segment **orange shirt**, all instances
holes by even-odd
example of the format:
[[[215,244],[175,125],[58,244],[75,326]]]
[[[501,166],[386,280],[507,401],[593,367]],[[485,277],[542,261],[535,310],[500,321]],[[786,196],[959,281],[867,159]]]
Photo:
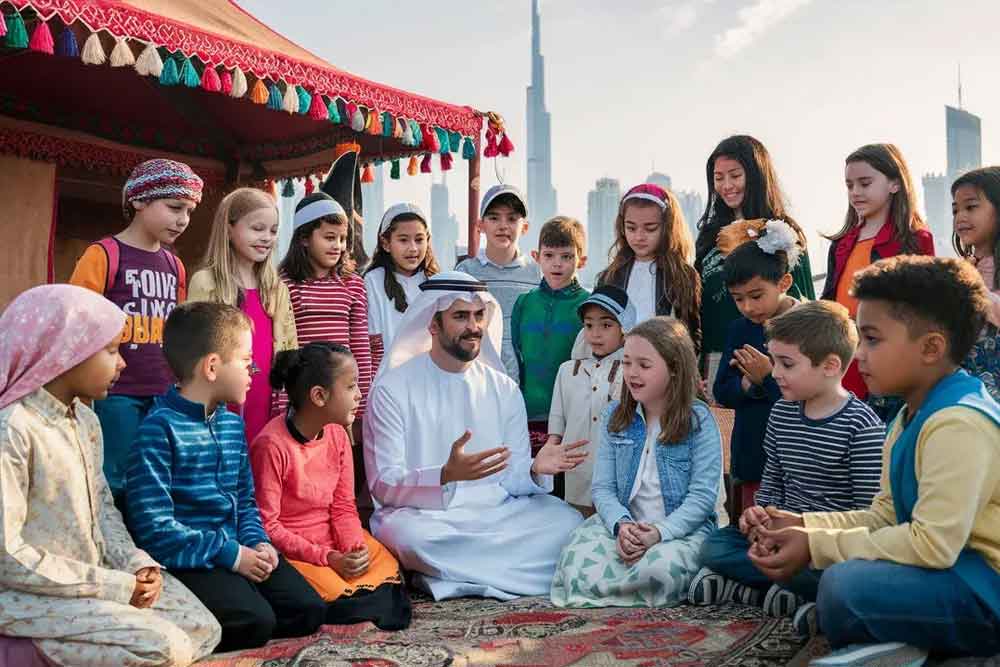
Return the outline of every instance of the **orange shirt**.
[[[856,243],[847,259],[836,290],[836,301],[848,308],[851,318],[856,316],[858,305],[858,300],[849,294],[855,273],[867,267],[871,262],[871,254],[875,238],[870,238]]]

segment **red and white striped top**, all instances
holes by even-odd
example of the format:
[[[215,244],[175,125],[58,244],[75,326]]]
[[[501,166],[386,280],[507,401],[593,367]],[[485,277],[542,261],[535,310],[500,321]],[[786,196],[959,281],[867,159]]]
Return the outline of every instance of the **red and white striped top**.
[[[289,289],[298,338],[299,346],[314,342],[330,342],[342,344],[350,348],[358,367],[358,382],[362,397],[358,415],[363,415],[372,378],[372,367],[371,352],[368,330],[367,297],[363,278],[353,273],[342,278],[333,274],[325,278],[312,278],[297,284],[282,274],[282,278]],[[279,409],[283,412],[287,404],[287,396],[282,392],[279,401]]]

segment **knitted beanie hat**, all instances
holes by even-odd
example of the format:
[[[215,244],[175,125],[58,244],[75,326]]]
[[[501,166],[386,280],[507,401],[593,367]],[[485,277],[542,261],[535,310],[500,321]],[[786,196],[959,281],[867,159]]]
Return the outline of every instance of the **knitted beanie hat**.
[[[129,204],[136,201],[146,201],[167,198],[185,199],[199,204],[202,197],[203,181],[187,164],[167,159],[152,159],[141,163],[133,169],[123,188],[122,195],[122,205],[126,218],[130,218]]]

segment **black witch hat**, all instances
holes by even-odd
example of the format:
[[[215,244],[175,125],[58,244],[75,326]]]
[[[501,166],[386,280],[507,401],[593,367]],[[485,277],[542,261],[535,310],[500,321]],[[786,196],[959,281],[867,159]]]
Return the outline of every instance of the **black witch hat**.
[[[341,143],[334,148],[335,159],[329,171],[320,185],[320,190],[334,198],[345,210],[352,232],[350,236],[351,254],[360,270],[367,264],[368,258],[363,247],[363,233],[357,218],[363,218],[363,206],[359,163],[360,145],[356,143]]]

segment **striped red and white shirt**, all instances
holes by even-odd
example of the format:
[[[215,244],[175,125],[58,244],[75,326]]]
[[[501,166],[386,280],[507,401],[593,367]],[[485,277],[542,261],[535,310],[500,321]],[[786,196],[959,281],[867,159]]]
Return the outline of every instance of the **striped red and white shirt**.
[[[352,273],[342,278],[333,274],[325,278],[311,278],[297,284],[282,273],[282,278],[289,289],[298,338],[300,346],[313,342],[330,342],[342,344],[350,348],[358,367],[358,382],[362,397],[358,415],[364,413],[372,377],[371,351],[368,330],[367,296],[364,281],[360,276]],[[279,410],[284,411],[288,402],[285,393],[281,392],[278,404]]]

